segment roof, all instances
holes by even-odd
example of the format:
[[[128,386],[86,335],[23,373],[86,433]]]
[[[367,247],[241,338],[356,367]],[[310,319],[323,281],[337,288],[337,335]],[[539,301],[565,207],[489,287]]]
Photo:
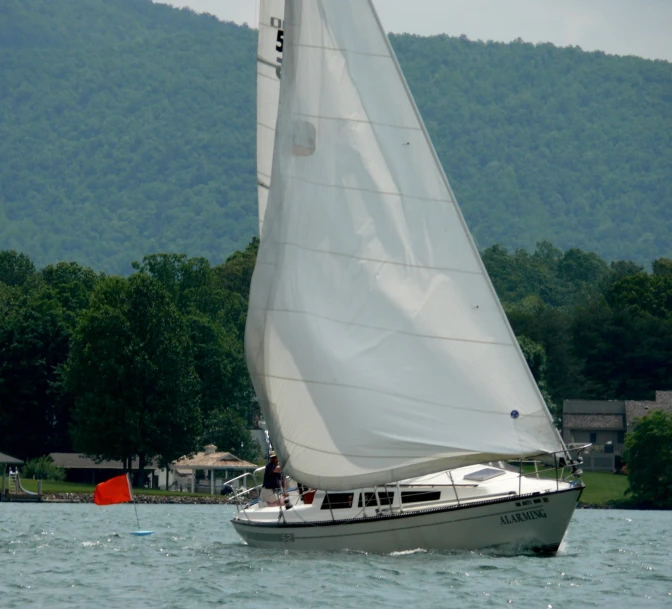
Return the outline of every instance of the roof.
[[[20,465],[24,462],[20,460],[3,453],[0,452],[0,464]]]
[[[565,413],[563,419],[563,429],[591,431],[606,430],[625,431],[626,428],[623,415],[617,414],[610,415],[606,414],[569,414]]]
[[[656,401],[627,401],[626,404],[628,431],[631,431],[637,420],[655,411],[660,410],[666,412],[672,413],[672,392],[656,391]]]
[[[66,469],[108,469],[123,470],[124,468],[122,461],[104,461],[97,463],[92,459],[83,455],[75,453],[51,453],[50,456],[56,466]],[[153,469],[158,468],[157,462],[144,464],[147,469]],[[138,465],[137,457],[133,462],[132,469],[137,469]]]
[[[189,469],[193,470],[200,469],[225,470],[255,470],[259,466],[243,460],[228,452],[216,452],[206,451],[197,453],[189,457],[184,457],[172,463],[172,467],[182,469]]]
[[[563,413],[566,414],[604,415],[625,414],[625,401],[619,400],[563,400]]]

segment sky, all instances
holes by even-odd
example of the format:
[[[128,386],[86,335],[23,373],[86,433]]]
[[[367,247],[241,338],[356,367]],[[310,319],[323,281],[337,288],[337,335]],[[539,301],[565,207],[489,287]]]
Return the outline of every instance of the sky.
[[[519,38],[527,42],[550,42],[558,46],[578,46],[587,51],[600,50],[610,54],[629,55],[672,61],[672,0],[373,0],[384,27],[394,33],[408,32],[421,35],[446,34],[452,36],[466,35],[471,40],[490,40],[506,42]],[[224,20],[245,23],[256,28],[257,0],[156,0],[202,12],[208,12]]]

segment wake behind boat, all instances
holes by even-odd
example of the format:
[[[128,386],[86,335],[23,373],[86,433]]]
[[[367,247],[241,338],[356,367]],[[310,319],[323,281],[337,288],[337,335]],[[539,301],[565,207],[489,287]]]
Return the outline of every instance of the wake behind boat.
[[[477,548],[504,544],[527,545],[547,552],[558,548],[582,490],[581,481],[564,479],[579,474],[555,427],[480,258],[371,0],[261,0],[258,60],[258,165],[260,245],[251,287],[245,339],[246,357],[254,388],[285,474],[316,492],[312,496],[294,492],[290,510],[260,502],[244,507],[234,520],[235,529],[251,546],[308,549],[352,549],[384,552],[419,548]],[[560,465],[552,479],[527,477],[486,463],[511,462],[540,456]]]

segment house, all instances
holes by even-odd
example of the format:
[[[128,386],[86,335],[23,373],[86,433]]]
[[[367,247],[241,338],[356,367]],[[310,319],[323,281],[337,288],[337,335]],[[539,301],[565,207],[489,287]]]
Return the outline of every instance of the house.
[[[563,404],[563,438],[566,444],[584,444],[622,446],[626,429],[626,401],[588,400],[565,400]]]
[[[215,445],[209,445],[205,450],[190,457],[183,457],[172,464],[168,471],[161,469],[156,461],[145,465],[149,488],[156,488],[209,493],[213,494],[221,489],[222,482],[245,472],[257,470],[257,465],[245,461],[227,452],[217,452]],[[97,463],[92,459],[78,453],[51,453],[50,456],[56,466],[65,469],[68,481],[91,484],[96,484],[125,473],[122,461],[104,461]],[[132,465],[132,470],[137,470],[138,464],[137,458]],[[206,478],[199,481],[198,476],[204,473]],[[215,485],[215,472],[221,473],[217,480]]]
[[[584,454],[584,469],[589,470],[614,471],[619,467],[620,458],[624,451],[625,434],[634,428],[638,419],[654,410],[663,410],[672,413],[672,391],[656,391],[654,401],[610,400],[565,400],[563,404],[563,439],[568,446],[589,444],[593,445]]]
[[[655,391],[655,401],[626,401],[626,410],[627,432],[632,431],[638,419],[646,415],[655,410],[661,410],[672,414],[672,391]]]
[[[96,484],[125,473],[122,461],[103,461],[98,463],[92,459],[83,455],[75,453],[51,453],[50,456],[54,464],[66,471],[66,481],[90,484]],[[148,483],[150,488],[158,487],[159,476],[163,470],[158,469],[158,464],[154,462],[145,465],[146,474],[149,478]],[[132,470],[137,470],[138,462],[136,458],[132,464]]]

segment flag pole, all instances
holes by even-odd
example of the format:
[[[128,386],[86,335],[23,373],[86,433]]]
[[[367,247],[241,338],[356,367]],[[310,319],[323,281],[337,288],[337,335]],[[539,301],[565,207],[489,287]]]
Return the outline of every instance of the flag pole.
[[[126,474],[129,488],[129,492],[134,507],[138,529],[139,531],[140,529],[139,518],[137,508],[132,490],[132,486],[131,486],[129,473]]]

